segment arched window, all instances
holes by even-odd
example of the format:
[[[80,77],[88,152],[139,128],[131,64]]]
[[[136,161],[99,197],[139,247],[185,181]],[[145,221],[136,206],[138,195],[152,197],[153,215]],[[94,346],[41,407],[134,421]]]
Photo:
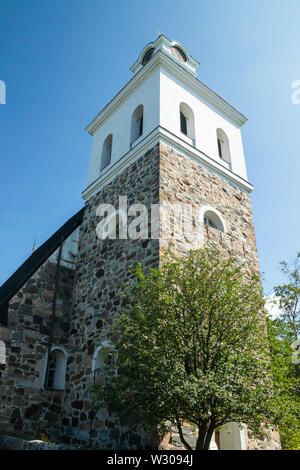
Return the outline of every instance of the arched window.
[[[146,65],[146,62],[147,64],[153,55],[155,50],[152,46],[151,48],[147,50],[143,57],[142,61],[142,65]]]
[[[101,375],[111,376],[115,374],[115,365],[116,361],[115,348],[113,344],[109,340],[105,340],[96,349],[93,356],[92,367],[92,375],[95,377]]]
[[[135,110],[132,115],[131,124],[131,144],[137,140],[143,133],[143,105],[139,105]]]
[[[195,145],[195,129],[194,118],[194,114],[191,108],[185,103],[181,103],[180,106],[180,129],[181,133],[192,139],[192,144]]]
[[[102,154],[101,161],[101,165],[100,170],[102,171],[104,168],[110,164],[111,160],[112,145],[112,141],[113,137],[112,134],[109,134],[106,138],[103,144]]]
[[[211,210],[207,210],[204,214],[204,224],[206,225],[222,232],[224,232],[224,227],[221,219],[216,212]]]
[[[227,233],[227,230],[225,221],[219,211],[214,208],[215,207],[209,206],[202,206],[200,209],[199,214],[199,221],[207,226],[215,229],[220,231],[221,232]]]
[[[173,54],[179,61],[184,63],[185,62],[187,61],[187,58],[185,54],[182,50],[181,48],[176,45],[171,48]]]
[[[66,372],[67,356],[65,351],[60,347],[52,347],[48,358],[47,373],[46,372],[45,388],[48,389],[59,390],[63,390],[65,386],[65,376]]]
[[[217,137],[218,153],[219,157],[223,160],[231,167],[231,160],[230,149],[229,140],[226,134],[222,129],[218,128],[217,131]]]

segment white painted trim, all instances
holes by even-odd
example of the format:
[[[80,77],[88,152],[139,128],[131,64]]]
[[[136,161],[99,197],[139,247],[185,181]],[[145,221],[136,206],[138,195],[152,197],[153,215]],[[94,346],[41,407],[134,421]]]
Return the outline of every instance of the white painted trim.
[[[248,182],[228,169],[216,160],[209,157],[197,149],[182,140],[165,129],[158,127],[151,132],[148,136],[143,139],[113,165],[108,170],[105,174],[101,175],[82,192],[82,196],[85,201],[97,193],[101,189],[114,179],[114,177],[123,172],[125,168],[135,161],[160,142],[174,149],[180,153],[190,158],[195,162],[213,172],[246,193],[251,193],[254,187]]]
[[[66,358],[68,357],[68,354],[64,347],[60,346],[52,346],[50,350],[50,353],[55,350],[59,350],[65,354]]]

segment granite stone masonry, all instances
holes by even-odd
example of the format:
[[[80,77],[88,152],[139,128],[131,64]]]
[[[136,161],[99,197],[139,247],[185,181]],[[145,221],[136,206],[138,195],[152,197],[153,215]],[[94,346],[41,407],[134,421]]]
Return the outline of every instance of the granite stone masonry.
[[[48,427],[59,429],[62,410],[63,391],[45,390],[44,385],[46,366],[51,336],[51,345],[59,344],[67,349],[69,338],[69,325],[72,308],[72,295],[74,276],[74,270],[63,266],[60,267],[55,317],[54,319],[52,313],[52,305],[54,290],[54,282],[57,266],[55,260],[47,261],[43,264],[10,301],[7,327],[0,328],[0,340],[4,341],[6,353],[5,363],[0,365],[0,394],[1,400],[0,431],[25,432],[35,437],[42,431],[48,431]]]
[[[209,239],[225,252],[246,263],[250,272],[259,274],[259,267],[249,194],[168,146],[161,143],[144,153],[87,200],[83,219],[80,229],[77,255],[72,266],[60,265],[55,313],[53,317],[53,303],[57,265],[53,257],[42,265],[9,302],[8,325],[0,327],[0,338],[6,345],[6,362],[0,365],[0,390],[1,402],[0,431],[12,432],[26,432],[36,439],[45,432],[53,442],[61,442],[67,445],[81,445],[97,447],[104,449],[136,449],[160,446],[157,435],[138,435],[120,427],[100,410],[96,410],[89,388],[94,383],[103,383],[106,377],[96,353],[105,341],[109,341],[108,326],[121,309],[130,309],[130,299],[123,295],[127,282],[131,281],[130,267],[140,261],[146,269],[159,266],[163,252],[169,248],[178,255],[182,255],[195,246],[194,233],[183,233],[173,216],[168,226],[164,225],[163,210],[160,214],[159,239],[150,239],[150,218],[149,219],[149,237],[144,239],[99,239],[95,230],[100,219],[96,214],[99,204],[111,204],[118,208],[119,196],[126,196],[130,205],[140,203],[145,205],[150,213],[152,204],[165,204],[169,205],[186,204],[196,207],[210,206],[217,209],[226,223],[226,234],[204,224],[196,247],[201,247]],[[49,390],[44,387],[48,353],[52,345],[60,346],[67,352],[67,361],[64,390]],[[248,440],[248,448],[276,448],[279,444],[275,433],[267,443],[250,436]],[[172,449],[181,446],[175,429],[172,435],[165,437],[161,447]],[[188,428],[184,431],[191,443],[195,444],[196,436]]]

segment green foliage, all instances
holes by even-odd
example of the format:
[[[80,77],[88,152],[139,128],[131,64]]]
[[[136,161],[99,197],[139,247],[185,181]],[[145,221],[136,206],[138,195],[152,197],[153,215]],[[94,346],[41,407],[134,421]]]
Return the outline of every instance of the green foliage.
[[[268,319],[268,332],[272,362],[272,373],[277,407],[280,412],[277,417],[277,422],[279,427],[282,447],[287,450],[300,450],[300,406],[299,383],[299,365],[293,363],[292,358],[294,351],[292,346],[299,333],[299,310],[300,284],[300,251],[296,256],[295,262],[289,265],[285,261],[281,262],[282,271],[287,278],[287,282],[274,288],[275,293],[279,300],[279,305],[282,312],[278,319]]]
[[[282,312],[281,318],[290,328],[294,335],[294,340],[299,336],[300,323],[299,319],[300,315],[299,305],[300,295],[300,252],[298,252],[293,263],[288,264],[285,260],[280,263],[282,272],[287,279],[287,282],[281,285],[274,287],[274,291],[279,300],[279,306]]]
[[[191,448],[181,433],[182,422],[189,422],[198,428],[199,436],[196,449],[208,449],[213,431],[226,423],[233,421],[250,425],[252,429],[258,429],[260,423],[271,423],[276,413],[269,364],[269,353],[265,331],[264,303],[259,278],[247,274],[244,266],[239,266],[236,260],[226,258],[215,248],[210,246],[203,249],[189,252],[185,257],[177,258],[168,253],[161,268],[145,275],[140,264],[135,269],[136,284],[128,287],[127,295],[134,301],[130,312],[123,313],[114,323],[110,335],[115,337],[116,364],[119,373],[102,386],[96,385],[93,390],[100,406],[117,416],[121,423],[133,428],[150,429],[158,427],[165,431],[168,426],[174,425],[178,427],[181,439],[186,448]]]

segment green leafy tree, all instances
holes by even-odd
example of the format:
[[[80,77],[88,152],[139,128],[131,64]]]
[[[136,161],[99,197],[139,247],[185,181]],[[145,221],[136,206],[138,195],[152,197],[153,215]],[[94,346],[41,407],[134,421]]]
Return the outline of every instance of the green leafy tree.
[[[128,287],[127,295],[133,300],[133,308],[116,319],[109,335],[118,339],[114,341],[118,374],[103,385],[96,385],[93,390],[100,406],[119,419],[122,424],[129,424],[134,430],[160,428],[164,432],[171,426],[177,426],[183,445],[188,449],[192,449],[183,437],[182,424],[186,421],[199,429],[196,449],[208,449],[214,431],[229,422],[246,423],[254,430],[259,428],[260,423],[271,423],[274,417],[274,399],[270,372],[263,298],[259,278],[252,276],[232,258],[226,258],[215,248],[211,246],[190,253],[180,258],[167,254],[161,267],[145,275],[140,264],[135,269],[136,284]]]
[[[277,424],[279,429],[282,448],[286,450],[300,450],[300,408],[299,385],[299,379],[297,376],[297,365],[293,364],[292,357],[294,350],[291,345],[294,339],[294,332],[292,327],[280,318],[274,320],[270,318],[268,320],[268,333],[270,346],[272,371],[276,405],[278,410],[277,419]]]
[[[273,287],[275,294],[279,301],[279,306],[282,313],[280,317],[293,332],[294,340],[298,339],[300,324],[300,252],[298,252],[293,263],[288,264],[285,260],[280,263],[282,272],[287,279],[287,282],[281,285]]]
[[[277,297],[281,313],[277,319],[268,318],[268,331],[272,364],[272,373],[277,407],[280,412],[277,418],[280,432],[281,441],[283,449],[290,450],[300,450],[300,405],[299,382],[299,356],[297,356],[296,345],[299,332],[299,319],[300,279],[300,251],[296,256],[294,262],[289,264],[284,261],[280,263],[287,282],[274,288],[274,291]]]

